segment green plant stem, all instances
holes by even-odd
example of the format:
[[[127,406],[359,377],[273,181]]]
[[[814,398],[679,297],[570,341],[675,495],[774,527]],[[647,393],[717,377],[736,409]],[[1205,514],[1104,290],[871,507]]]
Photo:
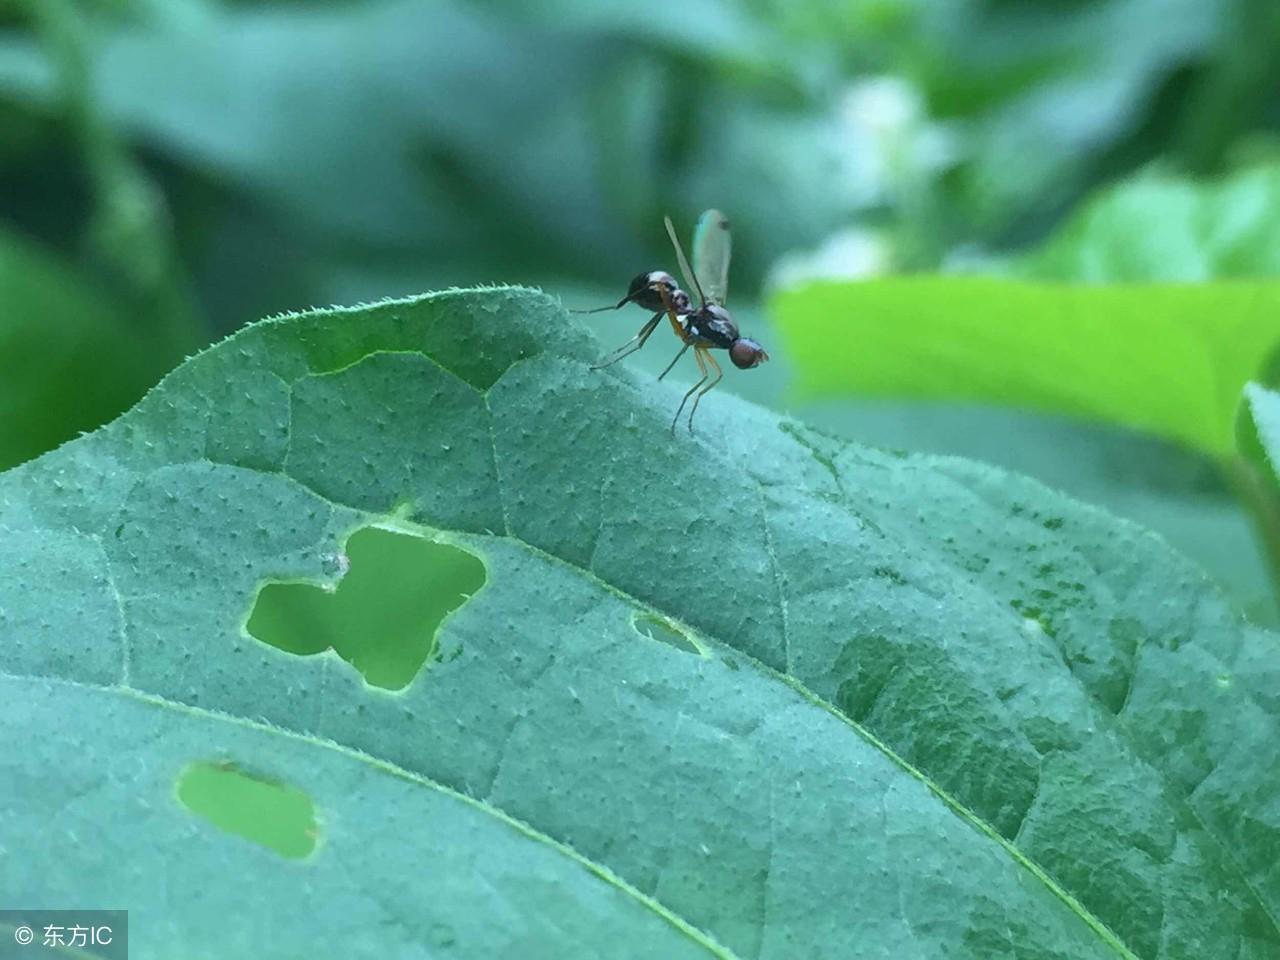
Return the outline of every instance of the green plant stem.
[[[27,0],[26,8],[35,31],[57,73],[62,108],[77,137],[94,197],[94,208],[87,227],[87,246],[121,296],[130,301],[139,323],[162,345],[167,366],[206,340],[189,299],[163,196],[133,157],[124,139],[110,126],[97,97],[85,13],[69,0]]]

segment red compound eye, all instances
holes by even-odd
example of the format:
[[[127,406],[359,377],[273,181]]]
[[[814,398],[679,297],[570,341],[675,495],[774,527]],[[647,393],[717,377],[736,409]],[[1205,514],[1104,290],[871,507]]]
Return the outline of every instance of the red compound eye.
[[[729,350],[730,358],[736,367],[743,369],[752,368],[769,359],[768,355],[759,343],[749,338],[738,338],[731,346]]]

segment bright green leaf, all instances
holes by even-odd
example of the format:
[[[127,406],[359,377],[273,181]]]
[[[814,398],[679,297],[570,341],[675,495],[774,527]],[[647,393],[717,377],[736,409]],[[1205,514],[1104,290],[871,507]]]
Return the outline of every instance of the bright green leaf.
[[[1,900],[32,905],[99,904],[129,907],[135,955],[539,956],[1261,958],[1280,952],[1280,827],[1273,809],[1280,782],[1273,634],[1245,627],[1195,569],[1153,536],[1025,480],[957,459],[895,456],[836,441],[724,394],[702,404],[698,437],[666,434],[677,390],[586,367],[596,350],[558,306],[534,292],[496,288],[264,321],[186,363],[118,422],[0,478],[6,573],[0,580]],[[461,550],[482,560],[487,579],[440,623],[435,654],[402,691],[378,689],[335,653],[299,656],[252,638],[244,625],[262,583],[300,581],[336,588],[345,539],[371,525]],[[243,772],[310,801],[320,842],[304,860],[288,857],[188,809],[176,784],[198,764]]]
[[[885,279],[858,283],[820,283],[778,293],[773,302],[789,355],[799,373],[800,390],[811,397],[857,394],[987,402],[1069,414],[1136,427],[1219,456],[1233,449],[1235,412],[1244,383],[1260,374],[1280,337],[1280,283],[1239,283],[1192,285],[1073,286],[1015,280],[958,276]]]

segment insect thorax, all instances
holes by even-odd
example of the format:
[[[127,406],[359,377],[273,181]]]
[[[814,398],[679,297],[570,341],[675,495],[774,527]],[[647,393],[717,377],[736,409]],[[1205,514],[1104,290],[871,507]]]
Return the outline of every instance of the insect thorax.
[[[728,349],[739,336],[736,324],[727,310],[718,304],[708,304],[685,317],[685,327],[688,335],[713,347]]]

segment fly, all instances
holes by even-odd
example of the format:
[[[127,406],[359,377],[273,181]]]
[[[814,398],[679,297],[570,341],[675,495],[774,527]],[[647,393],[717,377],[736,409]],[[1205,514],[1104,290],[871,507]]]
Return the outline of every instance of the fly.
[[[684,395],[671,424],[672,435],[689,398],[693,398],[688,419],[689,432],[693,431],[693,418],[701,398],[722,380],[722,371],[711,350],[726,349],[734,366],[749,370],[770,358],[756,340],[742,336],[726,305],[731,247],[730,223],[722,212],[710,209],[700,216],[693,238],[694,268],[689,264],[669,217],[663,217],[686,285],[695,291],[700,302],[695,308],[691,298],[668,272],[657,270],[643,273],[633,278],[627,294],[615,305],[582,312],[594,313],[636,303],[655,313],[632,339],[594,364],[593,369],[606,367],[641,349],[665,316],[683,345],[658,379],[663,379],[691,347],[702,377]],[[705,288],[699,278],[706,279]]]

